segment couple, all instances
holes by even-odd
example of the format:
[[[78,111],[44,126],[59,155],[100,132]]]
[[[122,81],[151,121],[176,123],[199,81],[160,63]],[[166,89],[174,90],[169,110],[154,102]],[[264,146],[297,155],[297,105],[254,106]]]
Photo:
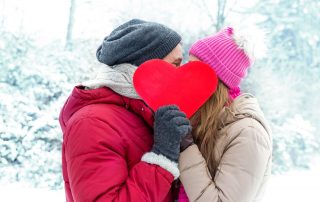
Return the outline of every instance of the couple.
[[[154,113],[137,94],[132,83],[132,78],[137,66],[150,59],[161,59],[179,68],[182,58],[181,36],[174,31],[161,24],[134,19],[118,27],[107,36],[97,51],[97,59],[107,66],[97,74],[97,78],[83,83],[75,88],[63,107],[59,119],[63,133],[62,163],[67,202],[84,202],[131,201],[135,202],[150,201],[201,201],[212,202],[225,201],[248,202],[260,200],[270,173],[272,147],[271,132],[255,98],[249,94],[241,94],[239,86],[253,59],[240,41],[235,38],[237,29],[227,28],[215,34],[195,42],[189,52],[189,61],[199,60],[211,65],[220,80],[216,91],[189,120],[177,106],[163,106]]]

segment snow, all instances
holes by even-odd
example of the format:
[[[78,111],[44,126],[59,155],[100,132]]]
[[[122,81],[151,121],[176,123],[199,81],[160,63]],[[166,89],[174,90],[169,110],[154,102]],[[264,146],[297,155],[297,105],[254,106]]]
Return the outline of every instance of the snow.
[[[266,192],[265,198],[262,202],[299,202],[303,201],[314,202],[320,202],[320,192],[319,194],[320,186],[320,174],[319,169],[315,169],[308,171],[298,171],[290,172],[284,175],[273,175],[269,182],[268,188]],[[0,187],[1,201],[4,202],[18,202],[22,201],[43,202],[43,201],[50,202],[61,202],[65,201],[65,197],[64,190],[35,189],[26,187],[19,184],[13,184],[5,186],[3,183]]]
[[[314,202],[320,202],[320,192],[319,194],[320,186],[320,174],[319,169],[318,171],[300,172],[291,172],[284,175],[272,176],[268,186],[269,186],[266,192],[265,198],[263,202],[299,202],[303,201]]]
[[[51,202],[60,202],[65,201],[64,190],[57,190],[41,189],[29,188],[19,184],[14,184],[6,185],[2,184],[0,187],[1,198],[1,202],[19,202],[23,201],[34,202],[44,202],[42,201]]]

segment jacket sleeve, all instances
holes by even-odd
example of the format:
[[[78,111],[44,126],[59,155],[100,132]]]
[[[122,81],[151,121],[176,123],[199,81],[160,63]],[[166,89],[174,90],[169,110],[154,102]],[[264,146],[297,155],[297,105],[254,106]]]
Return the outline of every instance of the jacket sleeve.
[[[118,201],[162,201],[167,198],[174,178],[172,174],[158,165],[151,164],[141,161],[130,170],[126,160],[126,155],[125,142],[119,134],[106,123],[94,118],[85,118],[74,123],[67,132],[67,137],[64,143],[65,153],[69,182],[73,198],[77,202],[95,202]]]
[[[180,179],[190,200],[191,201],[204,202],[231,202],[229,201],[246,202],[253,201],[262,181],[268,166],[268,162],[271,157],[271,144],[267,137],[256,129],[249,126],[247,129],[243,129],[240,134],[232,140],[231,140],[222,157],[219,163],[218,168],[213,180],[210,175],[205,160],[196,145],[194,145],[186,149],[181,155],[179,161]]]

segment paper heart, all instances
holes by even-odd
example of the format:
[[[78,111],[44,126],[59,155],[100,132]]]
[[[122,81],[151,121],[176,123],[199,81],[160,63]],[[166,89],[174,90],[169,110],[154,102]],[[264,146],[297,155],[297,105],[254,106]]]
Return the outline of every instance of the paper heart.
[[[175,104],[190,118],[208,99],[215,91],[217,87],[218,81],[216,74],[210,66],[200,61],[193,61],[177,68],[171,64],[159,59],[153,59],[155,60],[150,60],[140,65],[135,72],[133,78],[133,83],[136,90],[140,97],[155,111],[161,106]]]

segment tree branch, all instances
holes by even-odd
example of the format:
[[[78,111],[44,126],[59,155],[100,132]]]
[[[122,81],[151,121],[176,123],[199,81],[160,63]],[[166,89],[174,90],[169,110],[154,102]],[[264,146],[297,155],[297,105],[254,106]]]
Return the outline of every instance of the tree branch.
[[[65,49],[71,51],[73,47],[71,46],[73,46],[72,42],[72,38],[74,23],[75,4],[75,0],[70,0],[70,4],[69,17],[67,29],[67,33],[66,40]]]

